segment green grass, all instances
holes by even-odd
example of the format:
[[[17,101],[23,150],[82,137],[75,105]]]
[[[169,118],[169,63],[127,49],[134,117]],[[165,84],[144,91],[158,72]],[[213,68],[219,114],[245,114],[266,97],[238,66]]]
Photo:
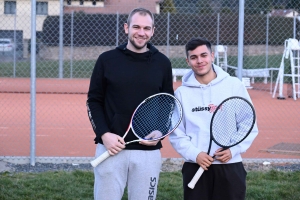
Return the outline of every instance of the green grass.
[[[93,172],[80,171],[68,172],[58,171],[60,172],[30,173],[17,173],[13,174],[9,173],[0,173],[0,200],[24,200],[41,199],[74,200],[78,199],[82,200],[87,199],[93,199]],[[247,189],[246,200],[282,200],[284,199],[295,200],[300,200],[300,171],[292,172],[283,172],[272,170],[267,172],[260,172],[254,171],[248,172],[247,181]],[[157,200],[178,200],[183,199],[181,172],[163,172],[160,177]],[[125,193],[122,199],[123,200],[127,199],[127,194]]]
[[[266,57],[264,56],[244,56],[243,65],[244,69],[258,69],[265,68],[266,66]],[[271,55],[269,56],[268,57],[268,66],[271,68],[279,68],[281,63],[282,55]],[[186,68],[190,67],[186,64],[185,58],[171,58],[172,67],[175,68]],[[238,57],[236,56],[228,56],[227,59],[228,61],[228,65],[233,66],[237,66],[238,61]],[[289,66],[288,60],[286,59],[284,60],[288,62],[284,63],[288,66]]]
[[[74,60],[72,63],[69,61],[63,61],[63,78],[90,78],[96,60],[82,60],[78,61]],[[14,77],[29,78],[31,73],[31,67],[29,60],[16,61],[15,66],[13,62],[0,62],[0,77]],[[36,61],[36,78],[59,78],[59,61],[41,60]],[[244,56],[244,69],[258,69],[265,68],[266,58],[265,56]],[[268,66],[271,68],[279,68],[282,59],[282,55],[269,55],[268,58]],[[171,58],[172,68],[189,68],[184,58]],[[228,56],[228,65],[237,66],[237,56]],[[235,70],[228,68],[227,72],[232,76],[236,76],[235,74]],[[291,83],[290,77],[285,77],[284,82]],[[277,77],[278,70],[273,72],[273,77]],[[285,65],[289,66],[289,60],[285,58]],[[290,69],[287,67],[285,69],[285,73],[289,74],[288,70]],[[263,82],[263,77],[260,79],[255,81]],[[181,76],[176,79],[180,80]]]
[[[72,67],[70,61],[63,61],[63,78],[90,78],[94,65],[96,61],[86,60],[80,61],[73,61]],[[36,61],[36,77],[41,78],[59,78],[59,61],[51,61],[47,60],[45,61]],[[31,71],[31,66],[30,61],[17,61],[15,67],[15,77],[30,77]],[[14,71],[14,62],[0,62],[0,77],[13,77]]]
[[[90,78],[96,60],[87,60],[75,61],[75,59],[72,63],[72,69],[70,61],[63,61],[63,78]],[[59,61],[41,60],[36,61],[36,77],[41,78],[59,78]],[[250,69],[265,68],[266,59],[265,56],[244,56],[244,69]],[[30,69],[30,60],[25,60],[15,62],[15,77],[30,77],[31,70]],[[14,71],[14,62],[0,62],[0,77],[13,77]],[[184,58],[171,58],[172,68],[189,68]],[[269,67],[279,67],[281,61],[282,55],[272,55],[268,57]],[[228,64],[232,66],[237,66],[237,56],[228,56]],[[286,59],[288,66],[288,60]]]

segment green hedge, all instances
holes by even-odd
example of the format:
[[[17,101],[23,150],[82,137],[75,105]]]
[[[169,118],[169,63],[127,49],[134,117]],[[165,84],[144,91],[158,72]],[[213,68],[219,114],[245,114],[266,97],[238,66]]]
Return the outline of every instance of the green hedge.
[[[113,14],[85,14],[81,12],[74,14],[73,23],[73,44],[76,46],[93,46],[98,45],[112,46],[116,45],[117,36],[118,34],[118,45],[127,41],[127,36],[125,35],[123,26],[127,19],[127,15],[119,15],[119,24],[117,30],[117,15]],[[184,45],[190,38],[200,36],[205,37],[210,40],[215,45],[217,41],[217,15],[205,14],[207,15],[193,14],[170,14],[169,41],[169,45]],[[244,31],[245,35],[244,40],[245,44],[252,44],[254,45],[266,43],[266,15],[245,15],[245,20]],[[279,17],[269,17],[269,45],[283,45],[285,39],[293,37],[293,18]],[[238,41],[238,14],[220,14],[219,42],[224,45],[237,45]],[[48,45],[55,46],[59,45],[59,16],[48,16],[44,22],[42,36],[43,43]],[[151,41],[155,45],[166,45],[167,41],[168,25],[167,27],[168,18],[167,14],[155,15],[155,34]],[[63,26],[64,34],[64,45],[71,45],[71,15],[65,13]],[[300,24],[297,20],[298,31],[300,28]]]

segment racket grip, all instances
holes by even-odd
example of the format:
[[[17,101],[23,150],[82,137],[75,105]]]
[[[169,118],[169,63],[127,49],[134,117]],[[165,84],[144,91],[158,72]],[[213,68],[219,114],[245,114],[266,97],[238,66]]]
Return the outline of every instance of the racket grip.
[[[110,157],[110,153],[109,155],[108,151],[105,152],[95,159],[94,160],[90,162],[93,167],[95,167],[101,163],[102,162],[109,157]]]
[[[193,178],[188,185],[189,188],[194,189],[194,188],[196,184],[200,178],[202,174],[204,171],[204,170],[201,166],[197,171]]]

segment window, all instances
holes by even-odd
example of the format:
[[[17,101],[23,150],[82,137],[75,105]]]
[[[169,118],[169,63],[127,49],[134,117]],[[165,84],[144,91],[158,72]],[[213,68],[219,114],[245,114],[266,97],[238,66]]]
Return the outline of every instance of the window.
[[[36,14],[39,15],[48,15],[48,2],[36,2]]]
[[[4,8],[4,14],[16,14],[16,1],[5,1]]]

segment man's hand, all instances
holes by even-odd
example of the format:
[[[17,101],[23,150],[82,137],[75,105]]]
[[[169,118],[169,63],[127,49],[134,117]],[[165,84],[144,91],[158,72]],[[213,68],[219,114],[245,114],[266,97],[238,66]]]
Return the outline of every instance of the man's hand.
[[[230,149],[225,149],[227,150],[221,151],[224,149],[220,148],[219,149],[218,148],[214,154],[215,155],[215,159],[221,161],[219,162],[227,163],[232,157]]]
[[[156,130],[154,131],[153,131],[145,137],[145,139],[149,139],[158,138],[162,136],[162,133],[160,131]],[[139,143],[147,146],[153,146],[157,145],[157,143],[161,140],[150,141],[146,140],[142,140],[144,141],[140,141]]]
[[[204,170],[208,170],[208,168],[212,163],[214,159],[206,153],[204,152],[200,152],[197,156],[196,161]]]
[[[110,155],[114,155],[118,153],[125,148],[125,142],[123,138],[113,133],[107,132],[101,136],[103,143]]]

